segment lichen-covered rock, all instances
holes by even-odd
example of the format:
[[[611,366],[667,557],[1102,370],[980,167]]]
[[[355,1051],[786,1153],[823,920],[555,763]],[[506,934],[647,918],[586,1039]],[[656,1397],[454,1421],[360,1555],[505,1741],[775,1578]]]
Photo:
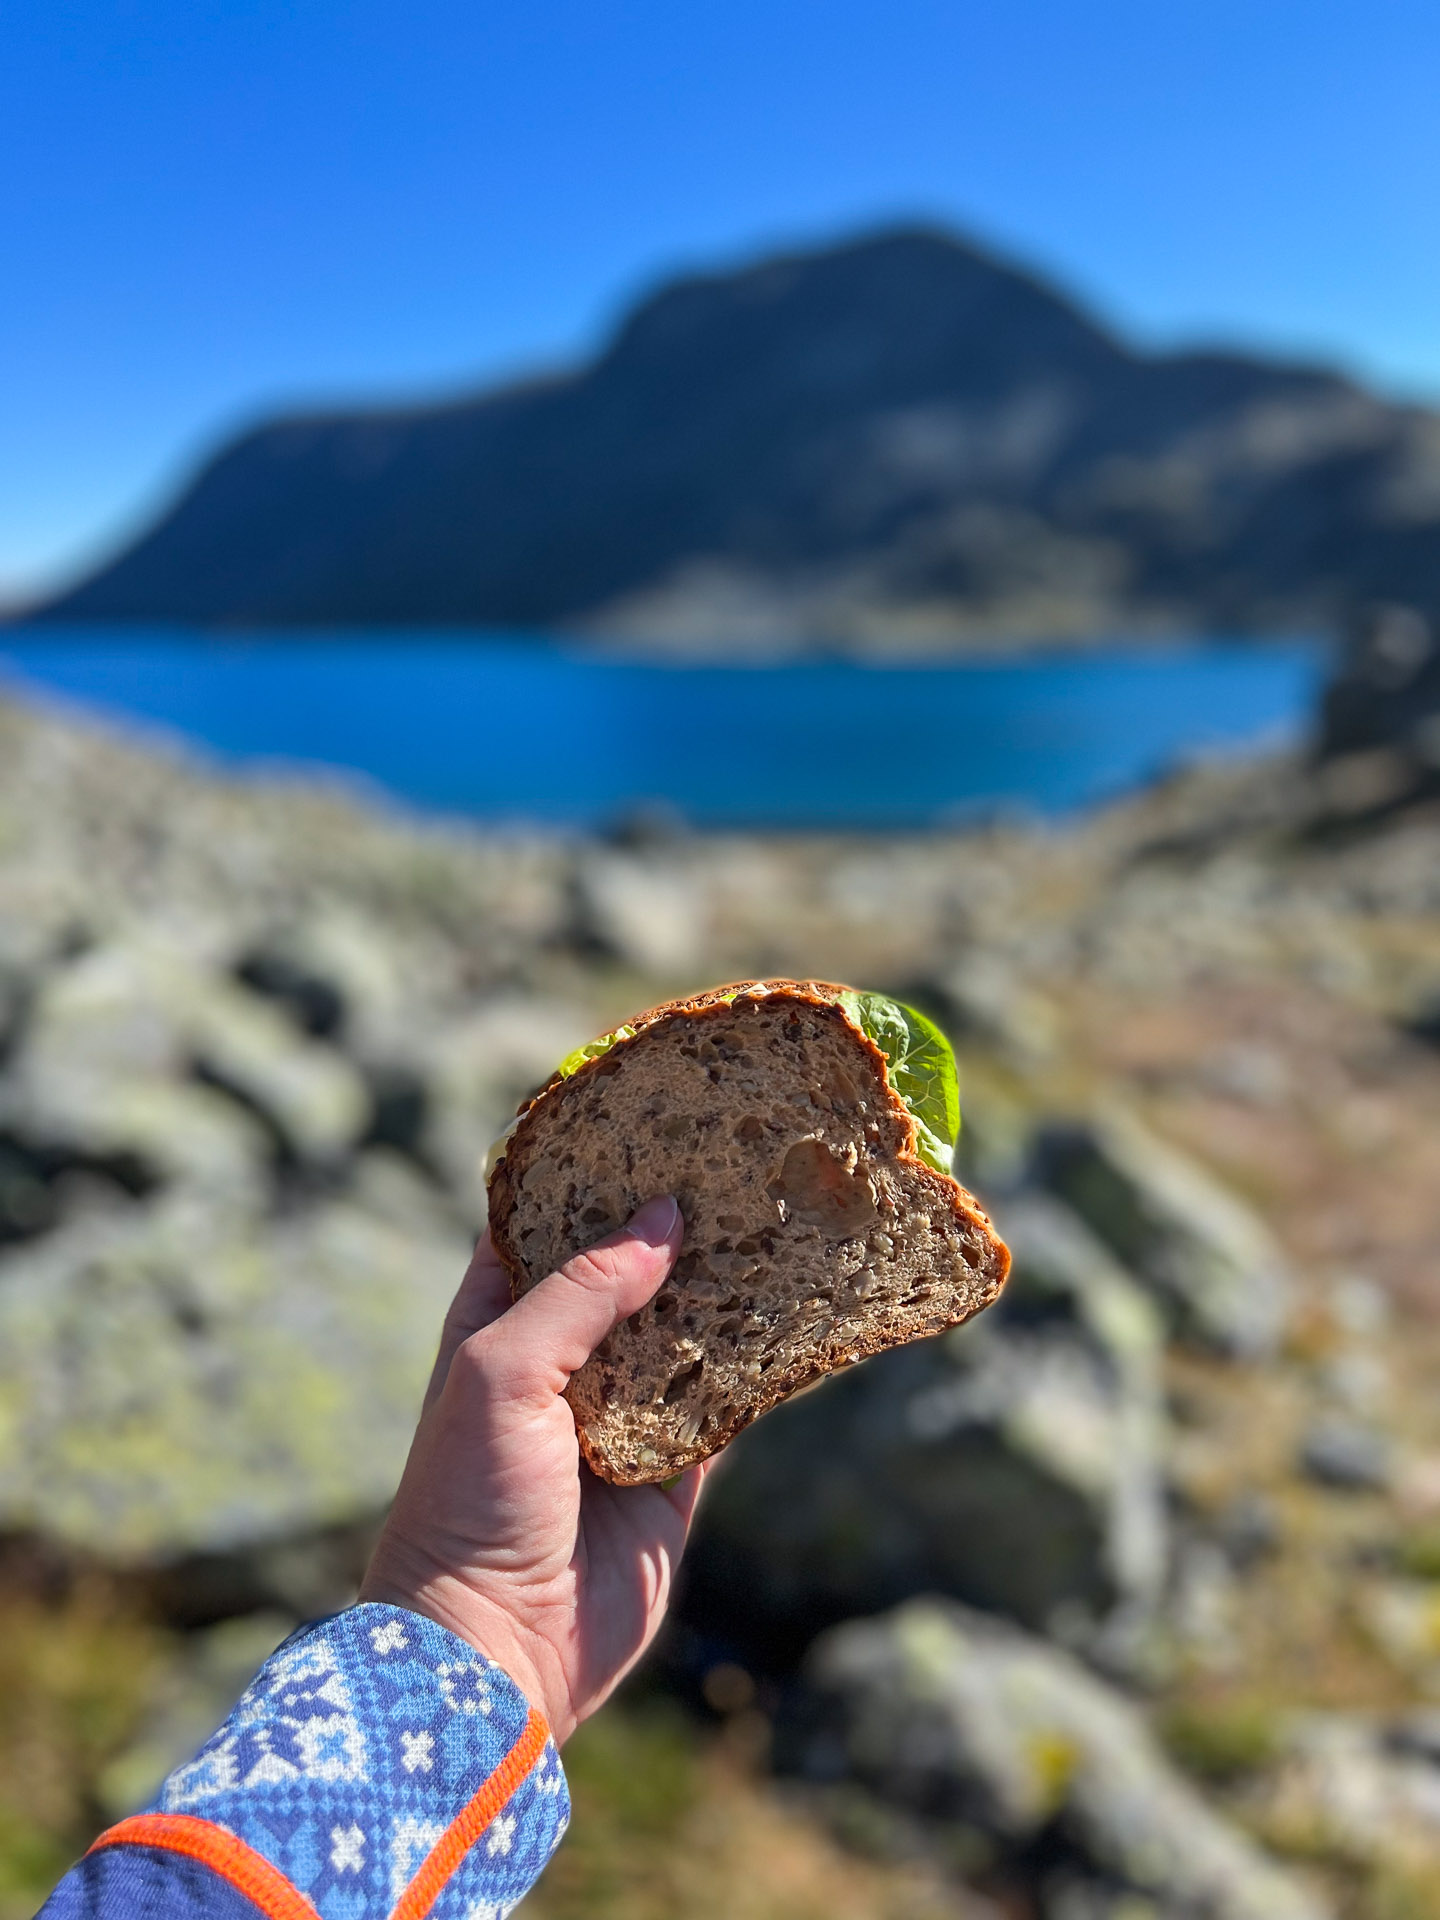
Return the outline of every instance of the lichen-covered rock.
[[[817,1642],[805,1667],[806,1692],[784,1746],[790,1766],[815,1781],[853,1780],[878,1798],[918,1811],[936,1831],[967,1825],[991,1837],[1003,1856],[1021,1862],[1044,1834],[1054,1835],[1049,1872],[1063,1877],[1067,1852],[1077,1901],[1090,1877],[1153,1900],[1160,1913],[1190,1920],[1321,1920],[1327,1907],[1209,1806],[1166,1760],[1135,1705],[1063,1652],[1008,1624],[948,1603],[919,1600],[879,1620],[846,1623]]]
[[[1023,1355],[1026,1340],[1045,1340],[1083,1356],[1083,1367],[1074,1371],[1077,1398],[1089,1397],[1092,1422],[1083,1432],[1063,1405],[1047,1405],[1044,1387],[1038,1381],[1017,1396],[1017,1406],[1031,1405],[1032,1448],[1038,1457],[1047,1452],[1056,1470],[1087,1486],[1106,1523],[1105,1559],[1117,1599],[1147,1607],[1156,1601],[1166,1570],[1164,1462],[1166,1439],[1161,1383],[1162,1326],[1149,1299],[1070,1210],[1038,1193],[1014,1199],[1006,1208],[1006,1229],[1014,1261],[1013,1288],[992,1332]]]
[[[1016,1262],[1001,1301],[971,1326],[868,1362],[778,1410],[736,1442],[707,1499],[687,1568],[684,1608],[692,1622],[743,1647],[748,1656],[784,1664],[822,1625],[924,1592],[944,1592],[1088,1640],[1124,1615],[1132,1622],[1153,1607],[1165,1572],[1159,1329],[1152,1307],[1075,1219],[1054,1201],[1033,1195],[1003,1208],[996,1223],[1012,1244]]]
[[[1234,1355],[1258,1358],[1273,1354],[1285,1321],[1288,1281],[1284,1260],[1272,1237],[1251,1209],[1192,1160],[1153,1135],[1130,1114],[1111,1108],[1087,1124],[1052,1127],[1039,1141],[1039,1175],[1152,1292],[1176,1333]]]
[[[359,1193],[272,1218],[183,1187],[127,1206],[89,1211],[7,1253],[0,1290],[0,1526],[35,1530],[123,1561],[264,1539],[379,1509],[392,1493],[416,1417],[441,1318],[465,1264],[469,1243],[454,1221],[422,1195],[385,1194],[381,1168]]]
[[[0,1087],[0,1122],[22,1138],[70,1144],[92,1158],[127,1154],[156,1173],[234,1189],[253,1186],[259,1168],[276,1148],[295,1159],[327,1163],[343,1158],[365,1131],[370,1102],[361,1076],[341,1054],[299,1034],[273,1005],[173,948],[135,934],[94,948],[50,969],[30,994]]]

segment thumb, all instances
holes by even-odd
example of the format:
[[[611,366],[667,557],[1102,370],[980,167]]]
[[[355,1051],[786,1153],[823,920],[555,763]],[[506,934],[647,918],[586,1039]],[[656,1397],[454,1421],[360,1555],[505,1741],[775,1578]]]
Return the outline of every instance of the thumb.
[[[444,1322],[439,1347],[424,1401],[425,1411],[438,1399],[448,1376],[452,1360],[471,1335],[499,1319],[509,1309],[511,1298],[509,1275],[497,1255],[488,1228],[481,1237]]]
[[[573,1257],[528,1292],[482,1334],[493,1362],[509,1378],[517,1397],[548,1400],[564,1390],[571,1375],[583,1365],[608,1332],[652,1297],[672,1267],[683,1237],[684,1223],[675,1199],[661,1195],[644,1203],[624,1228]]]

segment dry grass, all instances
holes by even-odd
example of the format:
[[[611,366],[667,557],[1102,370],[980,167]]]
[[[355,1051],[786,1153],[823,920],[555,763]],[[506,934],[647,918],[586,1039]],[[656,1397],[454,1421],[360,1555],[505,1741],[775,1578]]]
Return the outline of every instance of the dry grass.
[[[527,1920],[764,1920],[965,1920],[981,1911],[969,1896],[919,1868],[871,1863],[845,1852],[821,1827],[766,1792],[725,1742],[703,1740],[675,1712],[612,1706],[587,1725],[567,1747],[564,1757],[575,1809],[572,1826],[555,1860],[521,1909]]]
[[[30,1596],[0,1597],[0,1920],[25,1920],[103,1823],[96,1784],[104,1767],[132,1736],[164,1657],[165,1636],[119,1607],[108,1588],[95,1584],[53,1604]]]

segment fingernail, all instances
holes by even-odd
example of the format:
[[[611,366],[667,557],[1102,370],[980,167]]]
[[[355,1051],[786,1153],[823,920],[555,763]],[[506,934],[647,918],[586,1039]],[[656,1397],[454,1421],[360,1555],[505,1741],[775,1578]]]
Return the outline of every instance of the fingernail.
[[[657,1247],[669,1240],[679,1217],[679,1207],[673,1196],[663,1195],[652,1198],[641,1206],[627,1223],[626,1231],[647,1245]]]

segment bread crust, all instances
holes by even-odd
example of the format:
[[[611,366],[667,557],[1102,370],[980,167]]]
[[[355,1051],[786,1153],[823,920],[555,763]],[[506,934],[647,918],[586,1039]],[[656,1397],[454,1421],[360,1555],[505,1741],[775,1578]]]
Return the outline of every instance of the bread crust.
[[[728,983],[654,1006],[624,1022],[634,1033],[568,1076],[557,1073],[520,1109],[517,1123],[490,1178],[490,1234],[509,1277],[512,1300],[518,1300],[532,1283],[511,1234],[519,1177],[525,1165],[529,1121],[560,1086],[570,1087],[597,1073],[648,1029],[675,1016],[702,1021],[729,1018],[734,1002],[747,996],[795,1002],[833,1014],[872,1065],[893,1118],[902,1123],[903,1143],[894,1159],[935,1204],[945,1208],[967,1238],[978,1238],[985,1248],[985,1266],[976,1272],[977,1292],[923,1330],[926,1334],[961,1324],[995,1299],[1009,1271],[1010,1255],[978,1201],[954,1178],[938,1172],[917,1155],[914,1118],[890,1082],[886,1055],[850,1020],[837,998],[851,989],[832,982],[785,979]],[[604,1410],[585,1406],[577,1374],[568,1388],[582,1456],[593,1472],[617,1485],[637,1485],[670,1478],[721,1449],[756,1418],[831,1373],[922,1335],[874,1326],[818,1358],[799,1356],[787,1367],[776,1366],[741,1402],[730,1405],[719,1427],[690,1448],[672,1449],[654,1470],[625,1470],[606,1458],[587,1432],[588,1423]]]

